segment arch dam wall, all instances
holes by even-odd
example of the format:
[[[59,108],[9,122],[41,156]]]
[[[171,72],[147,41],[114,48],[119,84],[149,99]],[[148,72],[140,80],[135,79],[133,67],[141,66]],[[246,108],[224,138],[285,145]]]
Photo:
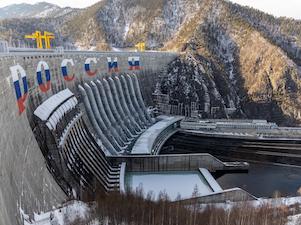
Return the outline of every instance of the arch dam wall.
[[[142,93],[147,105],[152,104],[152,93],[158,76],[163,72],[163,68],[178,55],[174,53],[154,52],[139,53],[135,52],[66,52],[62,53],[48,52],[13,52],[0,55],[0,180],[0,225],[15,225],[21,223],[20,212],[31,213],[39,211],[46,211],[66,200],[66,195],[59,186],[50,172],[39,146],[34,135],[33,112],[40,104],[54,94],[64,89],[68,88],[78,96],[77,89],[77,84],[95,79],[113,73],[129,73],[133,72],[137,74],[142,88]]]

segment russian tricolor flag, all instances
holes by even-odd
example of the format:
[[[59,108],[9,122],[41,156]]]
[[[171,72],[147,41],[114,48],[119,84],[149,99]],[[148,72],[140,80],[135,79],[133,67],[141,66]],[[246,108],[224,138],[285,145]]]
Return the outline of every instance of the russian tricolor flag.
[[[141,69],[140,64],[140,58],[138,57],[129,57],[128,60],[129,66],[129,70],[139,70]]]
[[[95,64],[97,63],[97,59],[95,58],[88,58],[87,60],[86,58],[85,65],[85,69],[86,73],[90,76],[94,76],[96,75],[98,71],[97,69],[93,71],[91,71],[90,66],[91,62],[94,62]]]
[[[42,92],[46,92],[50,89],[51,85],[51,76],[49,67],[47,63],[43,61],[40,61],[37,67],[37,79],[39,87]],[[42,77],[42,69],[44,69],[45,73],[46,80],[46,84],[44,84]]]
[[[65,81],[71,81],[75,78],[75,74],[69,75],[68,73],[67,64],[69,63],[73,66],[74,66],[74,62],[73,59],[64,59],[61,64],[61,68],[62,74],[63,76]]]
[[[15,65],[17,66],[10,67],[10,68],[12,75],[13,82],[15,90],[15,93],[19,110],[19,114],[21,114],[24,112],[25,108],[25,102],[27,98],[28,94],[28,87],[26,73],[24,69],[19,65]],[[22,94],[19,76],[20,74],[23,86],[24,92],[23,94]]]

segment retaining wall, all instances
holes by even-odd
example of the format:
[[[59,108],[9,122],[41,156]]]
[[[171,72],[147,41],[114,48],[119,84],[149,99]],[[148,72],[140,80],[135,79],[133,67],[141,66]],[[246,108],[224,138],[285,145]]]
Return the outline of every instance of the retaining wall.
[[[173,171],[189,171],[196,170],[196,171],[200,168],[205,168],[212,172],[225,169],[225,164],[209,154],[203,153],[205,154],[198,154],[166,155],[161,155],[141,156],[137,155],[133,156],[111,156],[107,158],[114,164],[118,164],[122,162],[126,162],[126,170],[129,172],[150,172]]]

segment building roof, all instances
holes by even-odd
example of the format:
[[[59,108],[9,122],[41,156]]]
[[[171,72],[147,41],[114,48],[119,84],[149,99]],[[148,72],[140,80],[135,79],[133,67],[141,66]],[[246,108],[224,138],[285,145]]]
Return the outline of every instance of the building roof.
[[[163,119],[161,120],[150,127],[138,138],[135,144],[132,149],[132,154],[151,154],[152,148],[154,145],[157,139],[164,130],[170,126],[183,119],[183,117],[170,117],[164,116],[166,117],[160,117]]]
[[[43,121],[47,121],[50,116],[61,104],[74,95],[69,89],[66,89],[52,96],[45,101],[34,111],[34,115],[35,115],[41,119]]]

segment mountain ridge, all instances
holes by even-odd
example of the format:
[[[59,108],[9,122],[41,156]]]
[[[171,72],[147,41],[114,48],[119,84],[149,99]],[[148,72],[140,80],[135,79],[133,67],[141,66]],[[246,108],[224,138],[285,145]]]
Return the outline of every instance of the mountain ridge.
[[[36,18],[55,17],[59,17],[69,13],[73,11],[76,11],[80,9],[74,9],[76,8],[66,7],[61,7],[57,5],[43,1],[44,2],[40,2],[33,4],[23,3],[17,4],[13,4],[0,8],[0,19],[4,19],[23,18]]]
[[[265,119],[276,122],[282,125],[295,125],[301,123],[301,52],[301,21],[284,18],[277,18],[257,10],[222,0],[156,0],[151,2],[146,0],[133,0],[129,1],[115,0],[103,0],[84,10],[63,17],[46,19],[13,19],[0,21],[0,39],[11,41],[21,39],[23,34],[32,32],[31,30],[47,30],[55,33],[57,37],[56,44],[61,45],[68,43],[75,45],[81,49],[110,50],[112,46],[122,48],[133,47],[138,41],[146,42],[148,49],[176,51],[181,55],[167,67],[167,72],[157,84],[157,92],[169,96],[169,105],[182,104],[188,106],[195,104],[200,116],[204,118],[248,118]]]

